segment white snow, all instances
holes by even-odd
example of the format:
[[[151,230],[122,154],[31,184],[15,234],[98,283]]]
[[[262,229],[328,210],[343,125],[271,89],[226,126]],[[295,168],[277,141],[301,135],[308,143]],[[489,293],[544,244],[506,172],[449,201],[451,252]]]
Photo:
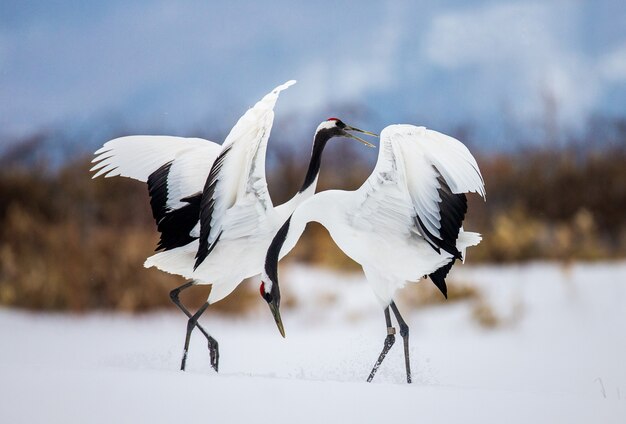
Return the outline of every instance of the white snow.
[[[411,329],[411,349],[414,384],[406,385],[400,336],[371,385],[365,381],[386,337],[383,314],[362,275],[345,275],[295,265],[281,271],[283,302],[296,299],[296,307],[282,312],[288,338],[281,339],[269,311],[259,297],[259,309],[243,317],[228,317],[207,313],[202,322],[220,343],[221,358],[219,375],[210,370],[206,345],[200,333],[195,331],[188,360],[188,373],[178,371],[186,323],[183,314],[171,312],[132,316],[116,314],[38,314],[0,308],[0,332],[5,340],[0,347],[0,423],[244,422],[301,423],[339,422],[572,423],[626,423],[626,262],[566,267],[550,264],[497,267],[458,266],[453,272],[453,279],[479,285],[502,325],[494,329],[483,329],[471,317],[472,304],[461,302],[410,310],[400,306]],[[421,289],[408,286],[405,291]]]

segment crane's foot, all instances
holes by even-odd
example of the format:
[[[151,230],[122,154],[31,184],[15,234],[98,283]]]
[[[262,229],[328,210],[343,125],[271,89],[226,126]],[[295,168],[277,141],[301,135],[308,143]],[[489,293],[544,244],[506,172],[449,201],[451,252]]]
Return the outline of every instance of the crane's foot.
[[[187,356],[188,352],[187,349],[184,349],[182,357],[180,369],[181,371],[185,371],[186,365]]]
[[[217,372],[218,372],[219,364],[219,347],[218,342],[214,338],[209,336],[208,339],[208,347],[210,354],[210,363],[213,369]]]
[[[411,371],[410,367],[409,344],[409,327],[405,324],[400,324],[400,335],[402,336],[404,344],[404,351],[405,361],[406,373],[407,383],[410,384],[412,383]]]
[[[211,366],[217,371],[219,359],[219,350],[217,341],[213,338],[210,335],[197,321],[197,316],[195,320],[195,325],[201,332],[208,341],[208,346],[211,357]],[[194,286],[195,285],[194,281],[189,281],[184,284],[170,291],[170,298],[175,305],[190,319],[192,319],[194,315],[190,313],[188,309],[180,302],[179,296],[182,291]],[[181,371],[182,369],[184,372],[188,350],[185,348],[183,352],[183,358],[181,362]]]
[[[405,363],[407,383],[411,383],[412,381],[410,365],[409,344],[409,328],[408,326],[402,317],[394,301],[392,301],[390,305],[393,312],[399,325],[400,330],[400,334],[403,339]]]
[[[196,327],[199,318],[205,311],[208,308],[209,304],[207,301],[195,314],[190,317],[188,321],[187,326],[183,355],[181,363],[181,371],[184,371],[186,367],[186,362],[189,348],[189,344],[192,331]],[[208,334],[204,335],[207,336],[207,339],[212,339]],[[211,344],[211,340],[209,340],[209,345]],[[214,340],[216,346],[217,342],[213,339]],[[211,350],[211,347],[208,348]]]
[[[367,380],[367,382],[371,382],[373,379],[378,369],[382,363],[388,352],[395,342],[395,328],[391,327],[388,327],[388,334],[385,339],[383,349],[380,354],[378,359],[373,367]]]

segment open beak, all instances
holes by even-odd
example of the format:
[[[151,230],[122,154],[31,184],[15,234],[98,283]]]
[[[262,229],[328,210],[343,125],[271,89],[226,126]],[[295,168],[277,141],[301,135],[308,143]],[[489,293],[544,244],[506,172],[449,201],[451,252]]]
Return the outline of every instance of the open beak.
[[[373,144],[355,135],[348,132],[346,131],[353,131],[368,135],[370,136],[379,137],[377,134],[367,131],[352,127],[348,126],[347,125],[344,129],[344,136],[350,138],[354,139],[360,142],[369,147],[375,148],[376,146]]]
[[[278,304],[275,300],[274,300],[269,303],[269,306],[272,314],[274,318],[279,331],[283,338],[285,338],[285,332],[282,321]]]

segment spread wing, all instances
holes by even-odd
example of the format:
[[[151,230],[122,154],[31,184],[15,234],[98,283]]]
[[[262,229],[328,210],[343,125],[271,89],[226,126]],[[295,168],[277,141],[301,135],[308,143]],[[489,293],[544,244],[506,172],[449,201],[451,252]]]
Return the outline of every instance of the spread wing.
[[[267,144],[274,118],[273,110],[280,92],[293,85],[296,81],[289,81],[273,90],[246,112],[239,120],[228,135],[204,185],[200,209],[200,240],[194,269],[200,265],[217,244],[220,239],[240,237],[254,233],[262,219],[273,205],[268,192],[265,174],[265,159]]]
[[[167,136],[127,136],[108,141],[102,148],[95,152],[94,165],[91,170],[96,172],[93,178],[103,175],[107,177],[122,176],[148,183],[152,212],[161,236],[157,250],[168,250],[185,245],[197,237],[192,231],[199,223],[200,201],[202,190],[212,165],[221,150],[221,146],[210,141],[198,138],[187,138]]]
[[[378,161],[372,174],[358,191],[361,205],[355,212],[353,218],[355,225],[369,227],[371,231],[391,232],[398,235],[422,237],[438,254],[443,250],[461,260],[461,254],[456,246],[457,240],[467,208],[465,193],[472,192],[485,196],[484,183],[477,164],[468,149],[456,139],[426,128],[409,125],[391,125],[381,132],[381,145]]]

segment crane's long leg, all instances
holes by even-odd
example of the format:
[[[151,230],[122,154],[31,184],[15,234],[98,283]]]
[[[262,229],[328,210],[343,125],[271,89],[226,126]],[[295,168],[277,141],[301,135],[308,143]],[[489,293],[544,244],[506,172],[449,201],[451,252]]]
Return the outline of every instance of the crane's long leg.
[[[386,307],[384,311],[387,328],[387,335],[385,339],[383,349],[370,374],[366,382],[371,382],[374,376],[384,359],[389,350],[393,345],[395,341],[395,329],[392,325],[389,311],[389,307]]]
[[[210,359],[211,365],[217,373],[219,364],[219,346],[217,341],[198,323],[196,318],[196,327],[200,330],[207,340],[210,354]],[[195,285],[194,281],[190,281],[174,289],[170,293],[170,297],[173,303],[190,319],[194,316],[189,311],[180,301],[179,296],[180,292]],[[187,348],[185,348],[183,360],[181,366],[181,370],[184,370],[186,360]]]
[[[403,319],[394,301],[392,301],[390,305],[394,314],[399,325],[400,331],[400,335],[402,336],[404,344],[404,351],[407,381],[410,385],[411,381],[412,383],[410,366],[409,347],[409,327]]]
[[[190,281],[170,291],[170,297],[172,301],[189,319],[193,316],[189,311],[180,301],[179,296],[180,292],[186,289],[195,285],[194,281]],[[196,323],[196,327],[201,331],[209,343],[209,349],[211,349],[212,345],[217,345],[216,340],[212,338],[208,332],[199,324],[201,323]]]
[[[181,370],[185,371],[186,362],[191,334],[196,325],[199,318],[205,311],[208,308],[209,304],[208,302],[205,302],[197,312],[188,319],[187,328],[185,341],[183,355],[181,363]],[[211,358],[212,366],[214,360],[211,354]]]
[[[198,323],[200,317],[209,306],[209,302],[205,302],[196,313],[192,315],[187,322],[187,332],[185,335],[185,346],[183,349],[183,358],[180,364],[180,370],[185,372],[185,367],[187,363],[187,354],[189,351],[189,341],[191,338],[191,333]],[[218,370],[219,354],[217,341],[211,337],[209,340],[209,351],[211,355],[211,365],[216,372]]]

